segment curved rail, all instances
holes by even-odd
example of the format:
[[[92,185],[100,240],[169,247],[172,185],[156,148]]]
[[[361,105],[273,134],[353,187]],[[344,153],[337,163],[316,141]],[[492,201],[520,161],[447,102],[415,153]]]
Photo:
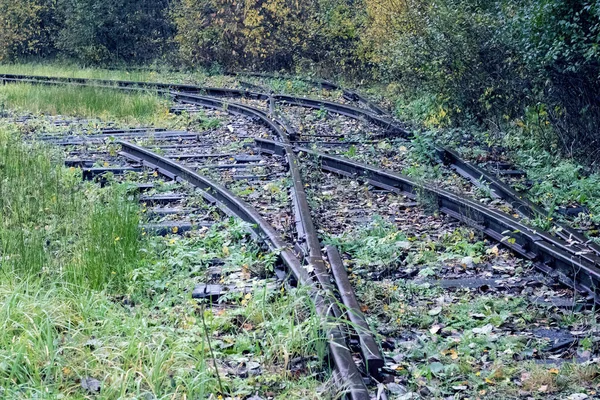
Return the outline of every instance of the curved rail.
[[[331,312],[336,319],[343,315],[336,303],[335,290],[324,262],[319,239],[313,221],[297,160],[289,139],[289,129],[285,123],[271,120],[264,111],[249,106],[232,103],[227,103],[214,98],[185,94],[173,94],[178,101],[220,109],[227,112],[249,116],[256,118],[264,125],[268,127],[280,138],[283,145],[281,155],[286,157],[293,184],[291,195],[294,211],[299,222],[301,231],[298,232],[298,239],[303,241],[307,248],[304,257],[325,294],[331,301]],[[368,370],[373,374],[377,374],[378,369],[384,366],[383,358],[378,348],[362,340],[361,347],[363,358]],[[363,332],[363,336],[367,335]]]
[[[349,160],[293,146],[288,136],[293,133],[283,120],[272,120],[266,112],[252,107],[205,96],[199,93],[222,97],[240,97],[263,100],[272,99],[277,102],[305,107],[320,108],[354,118],[362,118],[403,136],[408,136],[407,132],[392,120],[359,108],[327,101],[286,95],[269,95],[237,89],[209,88],[189,85],[66,78],[34,77],[18,75],[0,75],[1,82],[27,82],[45,84],[103,85],[107,87],[126,90],[153,89],[170,93],[176,100],[224,110],[231,113],[249,116],[258,120],[276,133],[281,142],[256,139],[256,143],[264,150],[286,155],[294,183],[293,200],[295,211],[302,222],[302,234],[307,246],[306,260],[315,270],[315,276],[321,285],[317,285],[306,268],[272,228],[262,218],[258,213],[225,189],[177,163],[126,142],[120,142],[129,157],[188,181],[204,191],[206,198],[217,203],[230,215],[236,215],[252,225],[252,232],[266,242],[272,250],[278,252],[282,260],[300,283],[312,287],[319,315],[328,319],[337,307],[330,294],[331,283],[324,265],[319,242],[312,222],[294,152],[303,152],[320,157],[322,169],[343,175],[363,179],[375,186],[413,197],[423,190],[435,196],[440,211],[472,226],[526,258],[532,260],[538,269],[555,277],[563,283],[587,294],[600,304],[597,288],[600,281],[600,259],[597,254],[591,254],[572,248],[568,242],[525,225],[509,215],[486,208],[480,204],[449,192],[427,185],[420,185],[401,175]],[[347,382],[351,382],[350,394],[353,399],[368,398],[368,394],[345,343],[343,331],[337,326],[328,330],[331,354],[338,372]],[[442,159],[461,169],[473,180],[486,179],[497,196],[505,196],[521,213],[540,212],[533,204],[519,197],[514,190],[484,171],[462,159],[449,149],[441,149]]]
[[[324,100],[286,95],[273,95],[246,90],[236,89],[207,87],[182,84],[174,84],[151,82],[141,82],[129,81],[55,77],[0,74],[1,83],[19,82],[56,85],[61,84],[94,85],[125,89],[152,89],[164,91],[175,91],[182,95],[189,94],[199,94],[220,97],[240,97],[259,100],[267,100],[271,98],[276,102],[281,102],[293,105],[318,109],[325,109],[330,112],[351,117],[364,119],[385,129],[391,135],[397,135],[408,137],[408,132],[393,120],[360,108]]]
[[[506,201],[513,206],[518,213],[528,218],[545,217],[549,213],[518,193],[511,187],[490,173],[463,159],[453,150],[446,148],[437,148],[438,152],[443,162],[451,165],[459,175],[463,176],[477,186],[487,185],[492,193],[493,196]],[[591,250],[598,256],[600,256],[600,246],[584,237],[583,235],[574,229],[563,224],[556,222],[557,229],[556,234],[570,244],[576,244],[587,247]]]
[[[174,161],[156,154],[146,149],[125,141],[118,141],[122,148],[122,154],[129,159],[134,160],[158,171],[188,182],[200,190],[205,198],[209,201],[218,204],[226,214],[238,217],[249,224],[254,234],[263,240],[273,252],[279,255],[282,261],[300,284],[307,286],[311,289],[314,304],[320,316],[328,321],[326,330],[329,343],[330,354],[334,362],[334,366],[346,387],[347,393],[352,400],[368,400],[369,396],[361,375],[353,361],[352,355],[346,345],[343,332],[336,322],[330,319],[331,311],[335,306],[328,295],[316,286],[306,267],[301,264],[299,260],[275,231],[262,217],[258,212],[222,186],[202,176]]]
[[[337,90],[341,91],[346,99],[357,102],[361,104],[375,113],[381,115],[387,115],[388,113],[379,106],[367,98],[354,91],[341,86],[327,80],[310,78],[306,77],[281,75],[247,71],[228,72],[229,75],[236,76],[245,76],[272,79],[299,80],[308,83],[316,87],[320,87],[329,90]]]
[[[358,108],[323,100],[285,95],[272,96],[262,93],[251,92],[246,90],[219,88],[213,88],[189,85],[124,81],[84,79],[78,78],[59,78],[35,76],[0,74],[0,79],[3,83],[24,81],[45,84],[66,84],[70,83],[83,85],[100,84],[115,88],[127,89],[142,88],[151,88],[163,90],[179,90],[187,93],[178,92],[173,94],[176,100],[185,101],[186,98],[206,106],[224,104],[219,100],[203,96],[194,96],[188,93],[202,93],[222,97],[240,97],[265,100],[272,98],[276,101],[298,106],[314,108],[323,108],[329,111],[355,118],[363,118],[407,138],[409,134],[390,119],[373,114],[368,111]],[[489,185],[495,195],[508,201],[523,215],[527,216],[546,215],[541,209],[519,195],[511,188],[491,175],[472,164],[462,159],[452,150],[445,148],[438,148],[441,158],[453,166],[457,172],[478,185],[482,184],[482,176]],[[588,240],[575,230],[562,225],[558,225],[559,229],[558,235],[571,245],[575,242],[582,246],[588,247],[595,255],[600,256],[600,247]],[[278,130],[277,124],[268,118],[266,113],[259,110],[248,111],[249,107],[227,102],[229,110],[245,115],[254,116],[261,114],[261,120],[268,125],[271,129]],[[576,249],[577,253],[586,253],[585,249]]]
[[[489,209],[472,200],[426,184],[419,184],[404,176],[372,166],[300,147],[294,147],[295,151],[318,157],[324,170],[349,177],[363,179],[374,186],[411,197],[415,197],[420,192],[424,191],[434,196],[440,211],[465,223],[470,225],[524,257],[534,262],[539,270],[556,278],[563,283],[585,293],[600,303],[598,292],[600,285],[600,258],[590,254],[582,254],[570,248],[569,243],[522,223],[511,216],[499,211]],[[284,151],[284,146],[280,143],[263,139],[255,139],[256,144],[265,151],[280,154]]]

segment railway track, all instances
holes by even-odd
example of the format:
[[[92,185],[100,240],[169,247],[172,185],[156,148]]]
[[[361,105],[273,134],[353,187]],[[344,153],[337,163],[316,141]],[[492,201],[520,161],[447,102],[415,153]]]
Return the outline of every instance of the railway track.
[[[485,187],[497,205],[491,206],[434,185],[417,181],[380,166],[395,168],[402,165],[402,153],[410,148],[409,133],[382,109],[354,92],[341,90],[348,103],[237,89],[205,88],[200,86],[7,75],[0,75],[3,83],[23,82],[39,84],[99,85],[126,90],[156,90],[182,105],[176,111],[196,112],[201,109],[227,119],[221,128],[200,133],[146,129],[130,130],[109,129],[90,135],[45,135],[42,140],[64,147],[72,157],[67,161],[73,166],[83,167],[83,177],[98,178],[102,184],[115,175],[139,174],[137,190],[144,191],[156,187],[154,180],[159,174],[178,186],[184,181],[185,187],[167,191],[163,196],[142,197],[149,205],[164,204],[162,208],[153,207],[149,213],[157,218],[148,223],[147,229],[155,233],[183,232],[212,224],[216,221],[215,206],[226,215],[235,216],[248,223],[253,235],[277,253],[295,282],[309,287],[329,338],[333,371],[341,392],[353,399],[370,399],[368,384],[383,382],[389,373],[381,345],[365,319],[344,264],[353,262],[334,245],[323,249],[323,240],[343,234],[378,215],[395,225],[417,220],[420,227],[430,224],[447,231],[466,225],[528,261],[538,271],[528,270],[526,278],[550,287],[555,280],[582,297],[571,302],[586,307],[598,300],[597,286],[600,275],[599,247],[571,227],[562,225],[551,234],[524,224],[520,217],[531,217],[545,212],[524,198],[494,175],[463,159],[448,148],[436,148],[446,175],[462,183],[472,197],[475,189]],[[444,288],[494,286],[495,276],[484,278],[454,274],[452,278],[436,282]],[[198,192],[206,202],[206,208],[191,210],[180,190]],[[440,214],[432,217],[414,202],[424,196]],[[318,82],[325,89],[342,90],[332,83]],[[212,297],[205,286],[199,296]],[[330,192],[324,202],[319,193],[324,190]],[[361,355],[361,362],[355,363],[353,353]],[[351,199],[349,206],[334,200]],[[425,228],[419,235],[429,234]]]

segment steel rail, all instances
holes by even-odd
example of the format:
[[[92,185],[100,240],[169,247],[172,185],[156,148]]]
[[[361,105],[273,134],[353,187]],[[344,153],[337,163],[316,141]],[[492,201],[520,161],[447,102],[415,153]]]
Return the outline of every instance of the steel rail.
[[[226,103],[217,99],[185,94],[174,94],[176,100],[221,109],[225,111],[255,117],[272,130],[285,146],[281,155],[287,157],[289,170],[294,185],[291,194],[293,206],[299,226],[298,233],[299,239],[303,239],[308,249],[308,253],[304,257],[323,291],[324,297],[330,301],[330,310],[334,318],[342,317],[342,313],[337,304],[334,292],[334,286],[331,282],[330,276],[325,265],[317,232],[313,222],[297,160],[289,139],[288,129],[290,129],[285,123],[272,121],[265,112],[256,108],[235,103]],[[361,353],[370,373],[377,374],[378,369],[383,366],[383,359],[377,359],[372,355],[374,350],[370,342],[361,340]]]
[[[379,369],[384,367],[385,363],[384,359],[379,347],[376,343],[369,326],[364,317],[345,268],[340,255],[336,247],[332,246],[327,246],[326,251],[334,278],[347,313],[348,317],[357,333],[360,342],[362,354],[364,360],[367,368],[372,375],[377,375]]]
[[[285,128],[269,118],[266,112],[249,106],[233,103],[225,102],[221,100],[209,97],[194,95],[174,93],[175,100],[188,103],[201,105],[207,107],[219,109],[230,113],[243,115],[252,117],[258,120],[264,125],[273,131],[280,140],[287,145],[286,149],[281,155],[287,158],[289,171],[293,184],[292,197],[295,213],[302,229],[298,234],[298,239],[306,244],[308,253],[305,258],[313,270],[318,282],[329,296],[334,300],[334,293],[329,274],[324,262],[318,237],[312,219],[301,176],[295,154],[289,146],[290,142]],[[332,311],[337,318],[341,313],[333,300]]]
[[[510,186],[502,181],[492,174],[477,166],[461,158],[458,153],[448,148],[437,148],[438,152],[442,161],[452,166],[458,174],[469,180],[474,184],[479,187],[487,185],[494,196],[510,203],[518,213],[528,218],[543,217],[547,216],[548,212],[517,192]],[[598,256],[600,256],[600,246],[587,238],[576,230],[558,222],[553,223],[558,227],[556,234],[564,240],[570,243],[577,242],[581,245],[586,246],[590,249]]]
[[[353,400],[369,400],[369,395],[360,373],[345,342],[343,333],[338,324],[330,318],[333,305],[328,295],[316,286],[307,269],[292,252],[279,235],[263,218],[258,212],[225,188],[172,160],[161,156],[141,147],[125,141],[118,141],[122,148],[121,154],[132,160],[142,163],[148,167],[173,176],[177,179],[186,181],[201,190],[203,197],[209,201],[218,205],[227,215],[236,216],[249,224],[253,234],[267,244],[271,251],[277,254],[295,278],[300,285],[310,287],[316,309],[320,316],[324,319],[331,357],[336,371],[342,377],[345,385],[346,394]]]
[[[362,179],[377,187],[414,197],[421,192],[425,192],[433,196],[440,211],[473,227],[522,256],[532,261],[539,270],[554,277],[564,284],[585,293],[599,303],[600,273],[600,259],[594,255],[579,253],[570,248],[569,243],[532,227],[526,225],[509,215],[493,209],[489,209],[478,203],[462,196],[425,184],[419,184],[404,176],[369,165],[295,146],[294,151],[311,155],[319,159],[322,169],[345,176]],[[255,139],[256,144],[265,151],[275,153],[283,153],[285,145],[265,139]]]
[[[537,268],[553,276],[562,282],[586,293],[598,303],[597,289],[600,273],[596,266],[598,259],[595,255],[583,254],[569,247],[568,243],[525,225],[510,216],[493,210],[489,210],[479,204],[442,190],[426,185],[418,185],[404,177],[387,171],[309,150],[296,147],[293,151],[300,151],[317,156],[321,159],[323,169],[343,175],[363,178],[378,187],[415,197],[417,190],[423,190],[436,196],[438,205],[441,211],[464,222],[472,225],[487,235],[534,262]],[[92,82],[108,85],[109,88],[130,89],[144,88],[182,90],[189,93],[173,93],[175,98],[180,100],[191,93],[206,93],[217,96],[253,98],[263,100],[274,98],[278,102],[312,108],[321,108],[354,118],[362,118],[403,136],[407,135],[406,131],[399,127],[391,120],[358,108],[327,101],[283,95],[272,96],[234,89],[205,88],[189,85],[177,85],[104,80],[66,79],[48,78],[46,82],[36,76],[33,83],[62,84],[68,83],[88,85]],[[255,117],[270,127],[278,130],[278,123],[269,119],[264,111],[253,109],[239,104],[220,102],[226,105],[227,111]],[[266,147],[284,148],[283,153],[289,153],[290,143],[282,137],[282,143],[270,144]],[[0,75],[2,83],[24,81],[25,77]],[[452,163],[465,169],[468,163],[458,157]],[[502,182],[494,181],[494,191],[499,195]],[[211,103],[215,106],[219,100],[204,97],[203,101]],[[473,171],[479,171],[474,165],[470,177],[474,178]],[[323,303],[331,305],[330,300],[324,299]],[[447,157],[449,153],[446,148],[443,154]],[[518,211],[527,209],[522,207],[517,207]]]
[[[276,74],[265,73],[246,71],[234,71],[227,74],[234,76],[243,76],[273,79],[298,80],[311,84],[316,87],[320,87],[327,90],[338,90],[342,92],[344,97],[348,100],[357,102],[368,108],[374,113],[382,115],[387,115],[386,111],[372,101],[353,90],[351,90],[324,79],[317,79],[299,76],[278,75]]]
[[[1,83],[21,82],[57,85],[62,84],[90,85],[111,88],[117,88],[129,90],[152,89],[164,91],[175,91],[185,94],[197,94],[220,97],[239,97],[266,101],[271,98],[276,102],[281,102],[297,106],[319,109],[325,109],[330,112],[354,118],[360,118],[377,125],[387,130],[389,134],[408,137],[409,133],[403,128],[391,119],[368,110],[329,101],[288,95],[273,95],[246,90],[197,86],[193,85],[160,83],[156,82],[144,82],[112,80],[36,76],[5,74],[0,74]]]
[[[367,110],[359,108],[326,100],[295,96],[283,94],[273,95],[276,102],[296,106],[318,109],[324,109],[331,112],[357,119],[363,119],[385,129],[391,134],[397,135],[403,137],[408,137],[409,133],[397,123],[388,117],[372,113]]]
[[[4,83],[8,82],[31,81],[50,84],[73,83],[84,85],[97,84],[112,85],[111,88],[132,89],[136,87],[175,90],[196,93],[204,93],[216,96],[243,97],[264,100],[274,99],[279,102],[310,108],[322,108],[335,113],[358,119],[365,119],[403,137],[408,137],[409,133],[396,124],[391,119],[384,116],[375,115],[365,110],[329,101],[284,95],[273,96],[266,94],[235,89],[202,87],[191,85],[109,80],[98,80],[78,78],[59,78],[39,76],[0,74],[0,79]],[[545,211],[521,196],[511,188],[488,173],[461,158],[453,150],[438,147],[437,150],[443,160],[452,165],[458,173],[478,186],[483,186],[482,177],[488,182],[493,194],[511,203],[519,213],[527,217],[538,216],[546,216]],[[556,234],[563,239],[571,243],[576,242],[588,248],[596,255],[600,257],[600,246],[594,243],[575,230],[563,224],[555,223],[558,228]],[[177,96],[184,96],[182,92]]]

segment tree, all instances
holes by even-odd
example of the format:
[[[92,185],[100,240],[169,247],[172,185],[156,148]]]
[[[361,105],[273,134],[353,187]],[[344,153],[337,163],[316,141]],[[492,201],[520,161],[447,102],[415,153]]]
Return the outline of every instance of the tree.
[[[168,8],[169,0],[62,0],[61,7],[64,11],[65,18],[64,26],[59,35],[58,46],[65,54],[84,62],[104,63],[125,62],[138,62],[142,63],[151,61],[162,54],[169,45],[172,33],[172,27],[166,15]]]
[[[54,40],[59,27],[57,15],[57,6],[55,0],[0,0],[0,62],[30,56],[46,56],[54,52]]]
[[[354,9],[361,9],[351,0],[178,0],[173,6],[171,15],[177,28],[177,34],[175,39],[179,46],[182,59],[191,64],[199,63],[205,65],[216,63],[233,68],[239,67],[269,69],[269,70],[292,69],[301,61],[335,62],[346,56],[354,50],[358,35],[354,18]]]

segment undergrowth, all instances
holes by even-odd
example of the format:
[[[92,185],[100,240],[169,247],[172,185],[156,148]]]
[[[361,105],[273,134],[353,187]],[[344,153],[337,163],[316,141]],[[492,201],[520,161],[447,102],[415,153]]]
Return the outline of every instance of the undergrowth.
[[[52,148],[22,142],[15,127],[5,125],[0,128],[0,269],[0,324],[0,397],[4,399],[39,398],[210,398],[275,394],[278,398],[314,399],[327,397],[326,375],[322,374],[327,345],[321,329],[321,321],[311,303],[309,293],[302,289],[267,287],[262,280],[252,279],[248,291],[226,294],[219,304],[201,303],[191,298],[193,286],[204,281],[216,259],[226,274],[245,269],[251,274],[273,269],[274,255],[263,251],[247,233],[247,226],[232,218],[188,237],[148,237],[139,230],[139,207],[125,185],[114,184],[103,188],[82,181],[78,170],[63,167],[61,157]]]
[[[23,144],[13,128],[0,130],[0,209],[2,213],[2,220],[0,224],[1,268],[3,272],[42,277],[59,276],[64,282],[78,286],[99,289],[108,286],[117,289],[125,287],[125,276],[134,266],[139,248],[137,207],[125,199],[123,188],[116,186],[103,189],[81,184],[81,173],[73,169],[66,169],[59,165],[60,157],[52,150],[36,144]]]
[[[117,120],[129,123],[152,123],[168,117],[169,105],[168,101],[151,92],[134,92],[128,93],[108,88],[67,86],[40,86],[19,83],[0,86],[0,108],[6,108],[33,113],[99,118],[110,120]]]

